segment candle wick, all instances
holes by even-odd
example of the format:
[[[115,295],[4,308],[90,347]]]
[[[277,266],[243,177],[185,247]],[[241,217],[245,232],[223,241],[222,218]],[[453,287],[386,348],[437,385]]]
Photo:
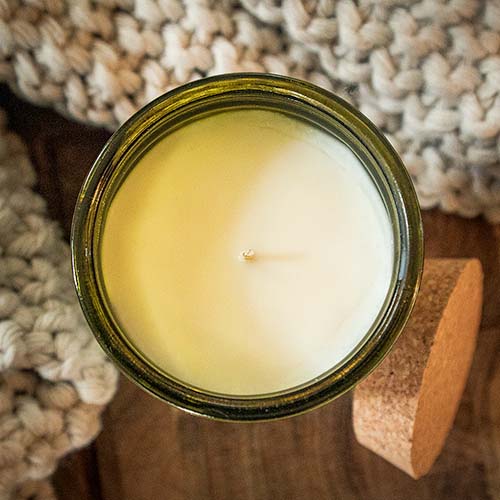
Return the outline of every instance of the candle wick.
[[[246,250],[241,252],[239,256],[239,259],[242,261],[250,261],[255,260],[256,254],[255,256],[255,251],[252,249],[248,249]]]

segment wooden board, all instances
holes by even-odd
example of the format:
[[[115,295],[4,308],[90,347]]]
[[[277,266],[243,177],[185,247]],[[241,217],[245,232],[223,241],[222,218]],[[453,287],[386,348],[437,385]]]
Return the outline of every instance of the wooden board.
[[[373,500],[500,499],[500,226],[491,226],[481,219],[467,220],[430,210],[424,214],[427,257],[479,257],[485,269],[485,306],[481,332],[469,382],[454,426],[441,456],[429,475],[416,482],[357,443],[351,427],[351,397],[346,396],[312,413],[285,421],[256,424],[231,424],[214,422],[191,416],[157,401],[123,379],[118,394],[104,416],[104,429],[93,447],[65,458],[54,478],[60,499],[99,500],[310,500],[354,499]],[[72,209],[82,179],[108,136],[106,132],[68,122],[54,113],[19,102],[4,90],[0,94],[0,105],[8,109],[12,125],[26,140],[40,177],[39,189],[47,197],[51,214],[59,220],[68,235]]]

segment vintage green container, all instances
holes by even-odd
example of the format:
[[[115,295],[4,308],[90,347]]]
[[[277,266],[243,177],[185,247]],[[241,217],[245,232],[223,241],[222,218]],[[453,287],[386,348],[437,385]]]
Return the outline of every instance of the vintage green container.
[[[125,374],[144,389],[163,400],[187,411],[212,418],[237,421],[251,421],[276,419],[302,413],[325,404],[352,388],[378,365],[389,351],[406,324],[416,299],[423,266],[423,234],[419,208],[413,185],[402,162],[388,141],[367,118],[342,99],[316,86],[296,79],[264,74],[233,74],[209,78],[182,86],[158,98],[131,117],[110,139],[97,159],[83,185],[75,209],[71,240],[72,259],[74,279],[81,306],[96,339]],[[107,211],[114,195],[140,156],[164,136],[192,121],[232,108],[274,110],[305,121],[328,132],[346,144],[358,156],[377,187],[384,202],[394,233],[394,267],[390,289],[380,313],[358,348],[339,364],[311,382],[277,393],[248,397],[236,397],[202,391],[170,376],[150,362],[131,344],[113,316],[103,285],[100,256],[100,239]]]

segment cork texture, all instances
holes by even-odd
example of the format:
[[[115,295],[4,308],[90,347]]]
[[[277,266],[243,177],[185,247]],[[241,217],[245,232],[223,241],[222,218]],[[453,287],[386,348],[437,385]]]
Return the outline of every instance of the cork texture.
[[[482,309],[482,271],[480,261],[473,259],[426,259],[421,288],[413,313],[405,330],[390,354],[374,372],[356,388],[353,401],[353,421],[356,438],[362,444],[417,479],[427,473],[439,454],[453,422],[469,371],[475,347]]]

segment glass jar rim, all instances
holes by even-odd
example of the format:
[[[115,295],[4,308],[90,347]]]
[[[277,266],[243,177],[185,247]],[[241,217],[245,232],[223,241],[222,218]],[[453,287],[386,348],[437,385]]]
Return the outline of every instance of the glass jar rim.
[[[113,134],[96,160],[82,186],[75,208],[71,236],[71,246],[73,277],[80,304],[88,323],[98,342],[126,375],[144,389],[163,400],[189,412],[216,419],[238,421],[270,420],[300,414],[329,402],[352,388],[381,362],[401,333],[409,317],[417,296],[423,267],[423,229],[417,197],[411,180],[401,160],[389,142],[367,118],[341,98],[310,83],[293,78],[267,74],[239,73],[211,77],[184,85],[161,96],[138,111]],[[253,106],[272,109],[297,116],[338,135],[359,155],[365,155],[364,165],[385,201],[394,236],[394,269],[389,292],[378,317],[356,350],[339,364],[315,379],[285,391],[254,396],[240,396],[216,394],[189,385],[166,374],[133,347],[113,316],[102,283],[99,264],[99,238],[106,211],[116,190],[134,164],[134,158],[163,133],[168,133],[207,114],[227,109]]]

